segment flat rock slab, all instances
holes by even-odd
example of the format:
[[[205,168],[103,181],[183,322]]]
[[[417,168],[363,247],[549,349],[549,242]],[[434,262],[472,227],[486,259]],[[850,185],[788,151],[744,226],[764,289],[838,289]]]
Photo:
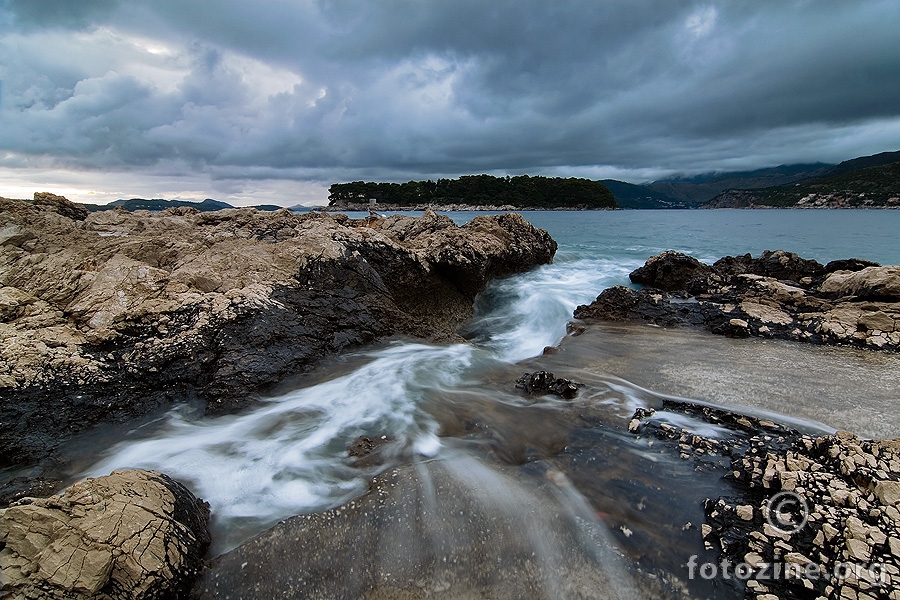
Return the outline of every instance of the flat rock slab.
[[[584,506],[573,505],[569,512],[559,510],[561,488],[550,480],[541,485],[517,476],[516,469],[490,470],[469,457],[397,467],[377,476],[367,494],[331,511],[291,518],[214,561],[195,589],[197,599],[341,598],[493,598],[497,599],[624,598],[654,597],[647,589],[640,589],[608,544],[605,529]]]
[[[664,328],[641,324],[597,323],[586,328],[582,335],[565,337],[557,353],[540,356],[525,362],[521,367],[552,371],[557,375],[589,384],[600,375],[618,377],[655,392],[706,401],[735,410],[764,411],[783,423],[785,416],[850,431],[864,437],[883,440],[900,437],[900,418],[895,410],[900,397],[900,355],[852,348],[813,345],[789,341],[754,338],[734,339],[688,328]]]

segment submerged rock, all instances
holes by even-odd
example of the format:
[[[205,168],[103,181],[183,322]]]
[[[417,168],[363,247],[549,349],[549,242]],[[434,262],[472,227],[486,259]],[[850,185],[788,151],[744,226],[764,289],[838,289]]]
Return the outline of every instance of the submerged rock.
[[[337,508],[319,513],[293,517],[212,561],[194,590],[195,599],[345,598],[416,599],[484,598],[546,600],[561,598],[668,598],[649,577],[640,582],[604,537],[605,526],[588,510],[573,515],[560,511],[555,498],[566,486],[564,475],[552,470],[539,480],[521,478],[519,469],[489,469],[471,458],[458,461],[435,461],[391,469],[375,477],[368,493]]]
[[[633,281],[647,282],[648,287],[638,290],[618,286],[604,290],[591,305],[580,305],[574,312],[575,318],[619,321],[638,320],[664,326],[685,325],[703,326],[714,333],[738,337],[756,336],[828,344],[843,344],[883,350],[900,350],[900,267],[883,267],[858,259],[830,263],[825,266],[782,251],[768,252],[756,259],[749,256],[726,257],[709,266],[674,252],[667,252],[648,260],[646,265],[632,274]],[[680,268],[678,277],[664,274]],[[665,288],[651,287],[655,281]],[[839,267],[858,270],[833,270]]]
[[[41,499],[25,498],[0,512],[0,588],[4,597],[25,598],[55,598],[153,599],[185,597],[202,566],[202,558],[210,543],[209,506],[196,498],[183,486],[163,474],[150,471],[115,471],[111,475],[79,482],[58,495]]]
[[[0,423],[0,467],[32,463],[46,457],[62,440],[97,423],[122,421],[158,410],[177,399],[196,398],[207,402],[207,413],[231,412],[252,402],[255,394],[292,375],[302,373],[327,356],[397,334],[435,340],[459,339],[455,329],[472,314],[472,301],[490,280],[552,261],[557,243],[517,214],[478,217],[462,228],[430,210],[420,218],[403,216],[355,221],[343,215],[295,214],[287,210],[263,212],[248,208],[201,213],[191,208],[172,208],[158,213],[111,210],[85,216],[63,198],[37,194],[35,203],[0,199],[0,287]]]

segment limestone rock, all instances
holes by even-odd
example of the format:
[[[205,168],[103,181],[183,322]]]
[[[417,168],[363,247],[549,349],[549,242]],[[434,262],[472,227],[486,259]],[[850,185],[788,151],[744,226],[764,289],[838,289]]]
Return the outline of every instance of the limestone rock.
[[[854,272],[839,271],[829,275],[820,288],[823,293],[840,297],[853,296],[861,300],[900,301],[900,266],[885,266],[883,267],[870,267]]]
[[[208,524],[209,506],[195,498],[185,487],[162,474],[150,471],[116,471],[109,475],[75,484],[59,495],[41,499],[24,498],[0,513],[0,564],[3,593],[18,598],[94,598],[117,599],[178,598],[186,594],[202,565],[202,558],[210,542]]]
[[[895,505],[900,503],[900,482],[896,481],[879,481],[875,487],[875,494],[881,503],[885,505]]]
[[[15,223],[9,222],[0,228],[0,246],[20,246],[24,243],[35,238],[35,234],[29,230]]]
[[[869,266],[868,260],[852,259],[823,265],[780,250],[773,252],[766,251],[758,259],[748,255],[722,258],[712,266],[704,265],[692,258],[669,251],[649,259],[645,265],[632,273],[632,280],[665,290],[648,289],[634,290],[618,286],[603,291],[591,304],[577,307],[573,316],[578,319],[637,320],[664,326],[687,325],[702,326],[714,333],[736,337],[757,336],[815,343],[852,345],[888,351],[900,351],[900,267]],[[837,267],[845,267],[856,271],[828,271]]]
[[[47,192],[34,192],[33,205],[46,208],[63,216],[73,220],[85,220],[89,214],[87,209],[70,201],[64,197]]]

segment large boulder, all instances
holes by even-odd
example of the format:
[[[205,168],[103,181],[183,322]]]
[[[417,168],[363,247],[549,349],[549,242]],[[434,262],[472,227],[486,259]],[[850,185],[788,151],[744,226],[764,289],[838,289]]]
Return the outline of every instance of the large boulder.
[[[0,512],[0,563],[2,597],[64,599],[156,599],[185,597],[202,566],[202,559],[210,543],[208,504],[196,498],[182,485],[163,474],[150,471],[127,470],[75,484],[60,494],[42,499],[25,498]]]
[[[727,256],[715,262],[713,266],[714,270],[721,275],[754,274],[779,280],[798,281],[806,277],[818,277],[826,271],[825,267],[815,260],[804,259],[795,253],[780,250],[772,251],[766,250],[757,259],[748,254],[733,257]]]
[[[828,276],[821,286],[821,292],[836,297],[842,297],[853,296],[860,300],[887,301],[893,302],[900,301],[900,266],[886,266],[882,267],[868,267],[855,272],[843,271],[837,271]]]
[[[64,197],[47,192],[34,192],[33,203],[36,206],[43,207],[70,219],[82,221],[88,217],[89,211],[83,206],[73,203]]]
[[[632,282],[666,291],[681,289],[692,279],[710,274],[712,271],[711,267],[690,256],[675,251],[669,250],[647,260],[644,266],[637,269],[629,275]]]

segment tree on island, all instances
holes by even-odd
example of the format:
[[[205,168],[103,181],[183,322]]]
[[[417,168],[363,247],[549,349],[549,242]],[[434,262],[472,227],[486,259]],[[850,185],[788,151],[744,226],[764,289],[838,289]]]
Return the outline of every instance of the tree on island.
[[[580,208],[591,209],[616,208],[616,203],[613,195],[602,183],[582,178],[552,178],[537,176],[496,177],[484,174],[464,176],[456,179],[444,179],[399,183],[358,181],[331,185],[329,189],[329,205],[366,204],[372,199],[379,203],[401,206],[411,206],[427,204],[442,205],[454,204],[527,207],[532,208]]]

